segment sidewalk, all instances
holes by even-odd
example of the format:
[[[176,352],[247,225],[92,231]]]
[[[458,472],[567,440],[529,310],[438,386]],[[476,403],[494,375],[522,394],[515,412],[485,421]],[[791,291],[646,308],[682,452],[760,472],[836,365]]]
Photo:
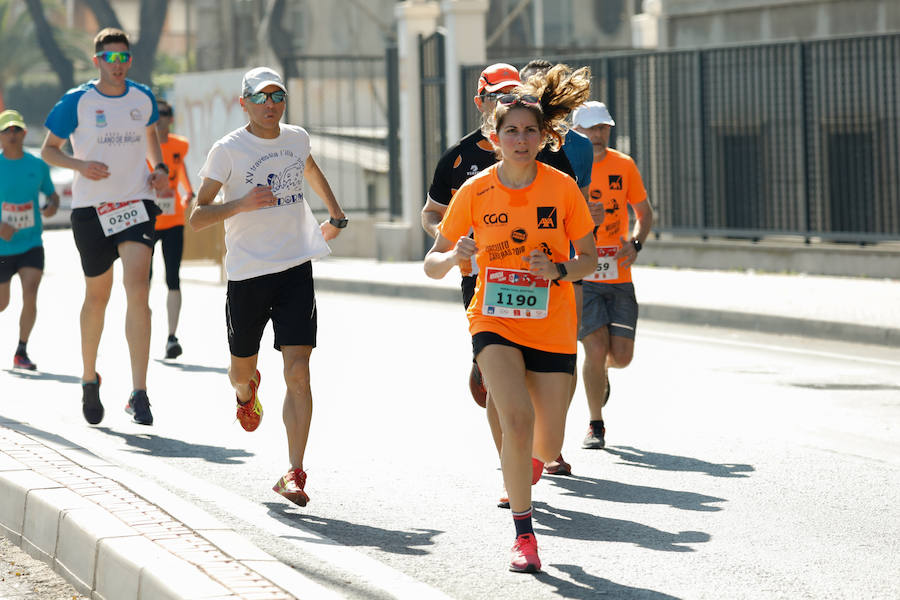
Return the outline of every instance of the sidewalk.
[[[31,555],[48,563],[80,592],[89,597],[113,600],[201,598],[208,599],[248,599],[337,598],[338,596],[250,544],[233,530],[162,488],[138,478],[55,435],[0,417],[0,532]]]
[[[722,327],[850,342],[881,344],[900,347],[900,264],[897,279],[882,279],[766,274],[637,266],[633,268],[633,277],[640,308],[640,319]],[[327,258],[313,264],[317,290],[351,292],[461,303],[458,273],[454,270],[441,280],[432,280],[426,277],[420,262],[384,263],[363,259]]]

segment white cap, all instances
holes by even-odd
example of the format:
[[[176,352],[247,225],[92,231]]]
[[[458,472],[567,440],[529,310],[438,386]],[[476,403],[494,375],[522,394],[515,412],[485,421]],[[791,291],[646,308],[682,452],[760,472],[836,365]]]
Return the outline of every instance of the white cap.
[[[573,117],[573,122],[575,126],[579,126],[585,128],[589,128],[599,124],[603,124],[615,126],[615,122],[612,118],[607,107],[604,103],[596,101],[588,101],[574,110]]]
[[[258,92],[268,86],[274,85],[286,92],[288,92],[279,74],[270,68],[264,67],[257,67],[246,72],[243,77],[242,84],[242,96],[248,96]]]

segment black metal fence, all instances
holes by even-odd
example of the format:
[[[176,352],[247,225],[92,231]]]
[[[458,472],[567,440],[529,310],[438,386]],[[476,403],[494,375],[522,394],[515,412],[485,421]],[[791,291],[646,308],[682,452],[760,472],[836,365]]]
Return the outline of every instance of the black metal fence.
[[[635,157],[656,210],[658,231],[708,236],[757,237],[785,234],[853,242],[900,240],[900,34],[695,50],[592,56],[552,56],[548,59],[592,68],[594,97],[607,103],[616,122],[612,145]],[[479,115],[471,100],[483,64],[462,68],[464,122],[475,128]],[[519,67],[530,59],[506,59]]]
[[[424,191],[421,196],[424,200],[431,182],[434,168],[439,158],[449,145],[446,136],[445,70],[444,35],[440,30],[427,37],[419,35],[419,65],[421,88],[422,146],[424,157],[422,162]]]
[[[399,103],[396,98],[396,49],[388,49],[386,56],[296,56],[294,60],[299,76],[291,94],[300,100],[291,102],[289,120],[304,127],[311,135],[312,153],[345,210],[351,213],[364,213],[386,219],[392,213],[391,199],[395,195],[389,190],[397,186],[398,174],[397,108]],[[324,211],[321,203],[311,203],[319,213]]]

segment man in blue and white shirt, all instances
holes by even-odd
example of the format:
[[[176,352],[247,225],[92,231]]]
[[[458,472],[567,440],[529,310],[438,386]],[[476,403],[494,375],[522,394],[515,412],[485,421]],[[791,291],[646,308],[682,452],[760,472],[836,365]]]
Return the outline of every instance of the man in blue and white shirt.
[[[86,281],[85,301],[81,310],[83,414],[89,424],[98,424],[105,413],[99,395],[100,377],[96,370],[97,353],[113,279],[112,265],[118,256],[122,258],[127,305],[125,334],[130,353],[133,389],[125,409],[138,424],[152,425],[153,419],[147,394],[146,378],[150,345],[149,272],[153,247],[155,217],[161,212],[153,199],[166,188],[168,170],[164,164],[155,126],[158,116],[156,101],[148,87],[125,79],[132,62],[128,36],[119,29],[105,28],[96,35],[94,61],[100,78],[68,91],[50,112],[45,123],[49,131],[42,147],[42,157],[49,164],[75,170],[72,192],[72,229]],[[72,156],[62,151],[62,147],[67,139],[72,143]],[[156,166],[148,178],[145,160]]]

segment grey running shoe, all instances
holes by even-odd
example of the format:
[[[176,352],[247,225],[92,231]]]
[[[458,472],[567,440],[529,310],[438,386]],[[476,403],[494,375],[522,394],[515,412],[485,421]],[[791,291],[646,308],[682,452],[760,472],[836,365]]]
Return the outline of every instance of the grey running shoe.
[[[165,359],[172,359],[176,358],[181,355],[183,351],[178,340],[176,336],[170,336],[166,344],[166,348]]]
[[[133,391],[125,408],[126,413],[131,414],[135,423],[143,425],[153,425],[153,417],[150,408],[150,403],[146,391],[142,390]]]
[[[101,379],[99,373],[96,373],[97,382],[87,383],[82,382],[83,398],[82,400],[83,404],[82,408],[84,417],[88,423],[94,425],[98,424],[102,421],[104,414],[104,408],[100,400],[99,393],[99,388],[101,384]]]
[[[582,448],[587,449],[601,449],[605,447],[605,427],[602,420],[591,422],[587,435],[586,435],[582,444]]]

